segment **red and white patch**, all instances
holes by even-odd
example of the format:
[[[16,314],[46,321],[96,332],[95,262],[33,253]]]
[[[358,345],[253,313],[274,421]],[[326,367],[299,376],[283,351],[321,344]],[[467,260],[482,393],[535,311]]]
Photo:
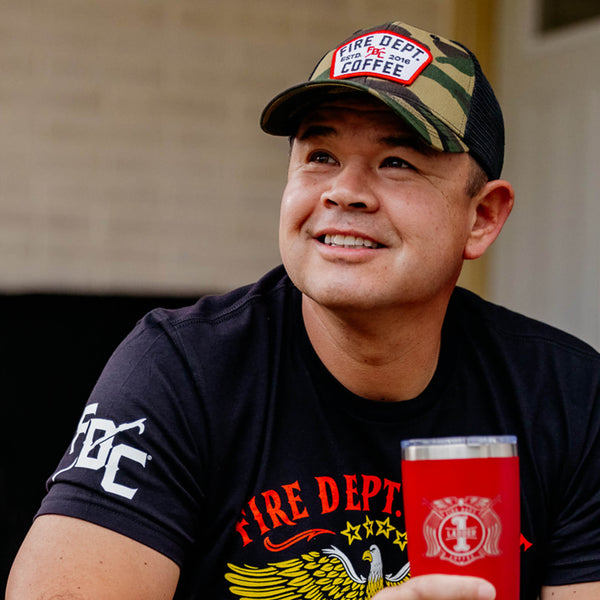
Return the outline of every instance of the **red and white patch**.
[[[334,79],[341,79],[362,76],[378,77],[394,81],[406,85],[411,85],[425,67],[432,61],[432,55],[428,49],[411,39],[391,31],[382,30],[362,35],[339,47],[334,53],[330,75]]]

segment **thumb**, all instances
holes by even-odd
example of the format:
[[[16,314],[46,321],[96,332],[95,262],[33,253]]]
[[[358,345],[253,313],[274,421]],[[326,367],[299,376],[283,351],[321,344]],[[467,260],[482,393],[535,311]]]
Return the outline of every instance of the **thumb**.
[[[386,588],[374,596],[372,600],[494,600],[496,596],[495,588],[492,584],[482,578],[464,576],[444,575],[435,574],[415,577],[400,586]]]

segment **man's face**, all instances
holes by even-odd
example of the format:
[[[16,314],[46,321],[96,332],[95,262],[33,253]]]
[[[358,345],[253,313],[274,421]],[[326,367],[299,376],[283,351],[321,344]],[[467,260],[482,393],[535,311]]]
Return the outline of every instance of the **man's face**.
[[[368,100],[347,100],[320,106],[302,121],[292,146],[287,185],[283,196],[280,225],[280,249],[283,261],[292,280],[307,297],[328,308],[349,310],[398,307],[446,300],[461,270],[464,248],[475,216],[472,202],[465,192],[470,169],[470,157],[466,154],[438,153],[424,146],[402,121],[380,103]]]

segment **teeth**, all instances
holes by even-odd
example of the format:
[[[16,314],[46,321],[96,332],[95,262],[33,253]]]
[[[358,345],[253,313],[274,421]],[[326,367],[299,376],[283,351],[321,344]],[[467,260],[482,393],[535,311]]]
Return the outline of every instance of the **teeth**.
[[[324,237],[324,243],[333,247],[356,248],[364,247],[371,248],[376,248],[380,245],[370,240],[350,235],[334,234],[336,235],[326,234]]]

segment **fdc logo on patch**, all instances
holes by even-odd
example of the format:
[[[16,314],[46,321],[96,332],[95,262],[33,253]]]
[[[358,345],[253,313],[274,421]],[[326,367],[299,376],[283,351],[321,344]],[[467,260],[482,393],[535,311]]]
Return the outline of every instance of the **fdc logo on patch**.
[[[428,49],[413,40],[390,31],[377,31],[356,38],[339,47],[334,53],[330,76],[334,79],[340,79],[361,76],[370,76],[388,79],[409,86],[432,60],[432,55]]]

